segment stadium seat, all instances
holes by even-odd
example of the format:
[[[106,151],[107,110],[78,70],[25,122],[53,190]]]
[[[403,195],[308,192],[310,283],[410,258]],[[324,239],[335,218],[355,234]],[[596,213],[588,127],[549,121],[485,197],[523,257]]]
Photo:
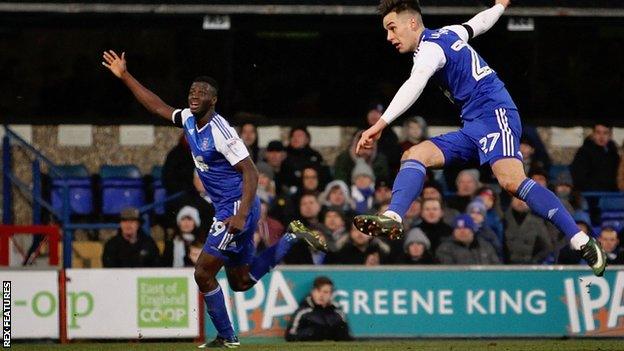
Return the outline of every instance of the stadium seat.
[[[60,177],[56,174],[52,172],[51,176],[52,180],[51,197],[53,208],[60,214],[63,210],[63,199],[65,186],[69,187],[69,196],[70,214],[88,215],[93,213],[93,198],[92,181],[87,169],[84,165],[63,165],[56,168],[66,177]]]
[[[102,193],[102,213],[105,215],[115,215],[119,214],[121,210],[127,207],[140,207],[145,205],[145,194],[143,180],[139,170],[135,165],[107,166],[101,166],[100,170]]]
[[[165,200],[166,196],[166,191],[162,184],[162,166],[154,166],[151,173],[152,177],[152,181],[153,197],[154,202],[160,202]],[[154,212],[158,215],[163,215],[165,212],[165,208],[164,204],[155,207]]]
[[[601,212],[601,221],[612,220],[624,220],[624,194],[620,196],[615,196],[601,197],[598,203],[598,206]]]

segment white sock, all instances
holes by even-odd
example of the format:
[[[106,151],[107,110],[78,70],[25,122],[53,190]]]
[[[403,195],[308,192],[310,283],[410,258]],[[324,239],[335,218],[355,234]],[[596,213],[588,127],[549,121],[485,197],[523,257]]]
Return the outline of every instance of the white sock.
[[[580,250],[582,246],[586,244],[589,240],[590,239],[588,235],[581,231],[576,234],[570,239],[570,244],[573,250]]]
[[[402,218],[397,213],[393,211],[388,210],[383,213],[384,216],[391,218],[396,221],[400,223],[402,223]]]

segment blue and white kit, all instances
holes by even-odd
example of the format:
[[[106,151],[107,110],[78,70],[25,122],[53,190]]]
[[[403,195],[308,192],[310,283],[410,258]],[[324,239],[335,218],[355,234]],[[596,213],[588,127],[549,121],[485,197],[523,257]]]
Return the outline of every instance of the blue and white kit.
[[[522,159],[519,146],[522,127],[517,108],[506,88],[495,72],[468,43],[469,39],[486,31],[492,26],[504,11],[503,5],[496,5],[490,9],[482,12],[465,24],[449,26],[435,30],[425,29],[414,57],[414,63],[410,77],[403,85],[382,117],[388,124],[408,109],[419,97],[428,80],[432,79],[444,88],[448,97],[461,108],[461,117],[463,126],[460,130],[432,138],[431,141],[440,148],[444,155],[446,165],[479,161],[480,165],[486,163],[491,164],[502,158],[513,158]]]
[[[233,166],[249,156],[248,150],[236,132],[223,117],[215,113],[209,123],[198,130],[195,117],[188,108],[175,110],[172,116],[173,124],[184,129],[185,136],[190,147],[197,173],[215,208],[215,218],[206,240],[203,250],[208,253],[224,260],[226,266],[238,266],[250,263],[254,256],[255,250],[253,243],[253,235],[256,229],[260,211],[260,202],[256,198],[248,216],[243,230],[235,235],[228,233],[223,221],[237,213],[242,195],[242,176]]]

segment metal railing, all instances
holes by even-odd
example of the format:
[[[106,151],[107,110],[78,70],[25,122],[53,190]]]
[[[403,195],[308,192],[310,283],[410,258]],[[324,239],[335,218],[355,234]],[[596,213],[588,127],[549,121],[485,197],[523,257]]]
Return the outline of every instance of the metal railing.
[[[63,255],[63,267],[70,268],[72,264],[72,245],[75,230],[81,229],[86,230],[113,229],[119,228],[119,223],[111,222],[87,223],[80,223],[72,222],[70,200],[70,191],[68,182],[63,182],[62,189],[62,206],[60,212],[55,209],[50,202],[44,199],[42,191],[42,180],[41,163],[45,164],[50,174],[62,179],[67,179],[66,174],[54,163],[12,130],[8,126],[4,125],[5,134],[2,141],[3,205],[3,214],[2,223],[6,225],[13,225],[13,186],[19,189],[31,204],[32,208],[32,224],[36,225],[41,224],[42,207],[60,222],[62,229]],[[12,170],[13,156],[11,150],[12,146],[19,146],[33,158],[32,165],[32,185],[28,185],[17,177]],[[182,196],[184,192],[178,192],[167,197],[163,200],[148,204],[139,209],[143,220],[142,228],[145,233],[150,234],[150,214],[154,209]],[[33,247],[38,247],[37,235]]]

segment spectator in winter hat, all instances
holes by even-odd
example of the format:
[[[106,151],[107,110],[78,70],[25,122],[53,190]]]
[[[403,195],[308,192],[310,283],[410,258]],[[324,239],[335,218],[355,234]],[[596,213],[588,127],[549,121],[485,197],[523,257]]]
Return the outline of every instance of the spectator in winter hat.
[[[441,243],[436,252],[436,257],[441,264],[458,264],[462,265],[479,264],[496,264],[501,263],[494,248],[487,242],[480,238],[475,236],[474,231],[475,225],[472,219],[469,215],[464,214],[457,217],[454,224],[453,239]]]
[[[418,228],[413,228],[408,231],[403,244],[403,261],[400,263],[407,264],[430,264],[434,263],[430,250],[431,248],[431,244],[429,240],[422,230]]]
[[[475,234],[489,243],[494,247],[500,260],[503,261],[503,247],[502,243],[492,229],[487,225],[486,220],[486,207],[480,199],[474,199],[467,207],[467,212],[473,220],[475,224]]]
[[[170,267],[193,267],[194,265],[189,255],[191,245],[196,241],[201,242],[202,240],[199,236],[199,229],[201,222],[199,211],[195,208],[190,206],[185,206],[177,213],[176,220],[177,225],[172,236],[167,234],[165,238],[165,245],[163,253],[163,265]]]
[[[370,166],[362,159],[357,159],[356,164],[352,172],[352,177],[351,175],[352,183],[351,192],[355,206],[355,213],[360,214],[368,213],[373,209],[375,186],[375,176]]]

